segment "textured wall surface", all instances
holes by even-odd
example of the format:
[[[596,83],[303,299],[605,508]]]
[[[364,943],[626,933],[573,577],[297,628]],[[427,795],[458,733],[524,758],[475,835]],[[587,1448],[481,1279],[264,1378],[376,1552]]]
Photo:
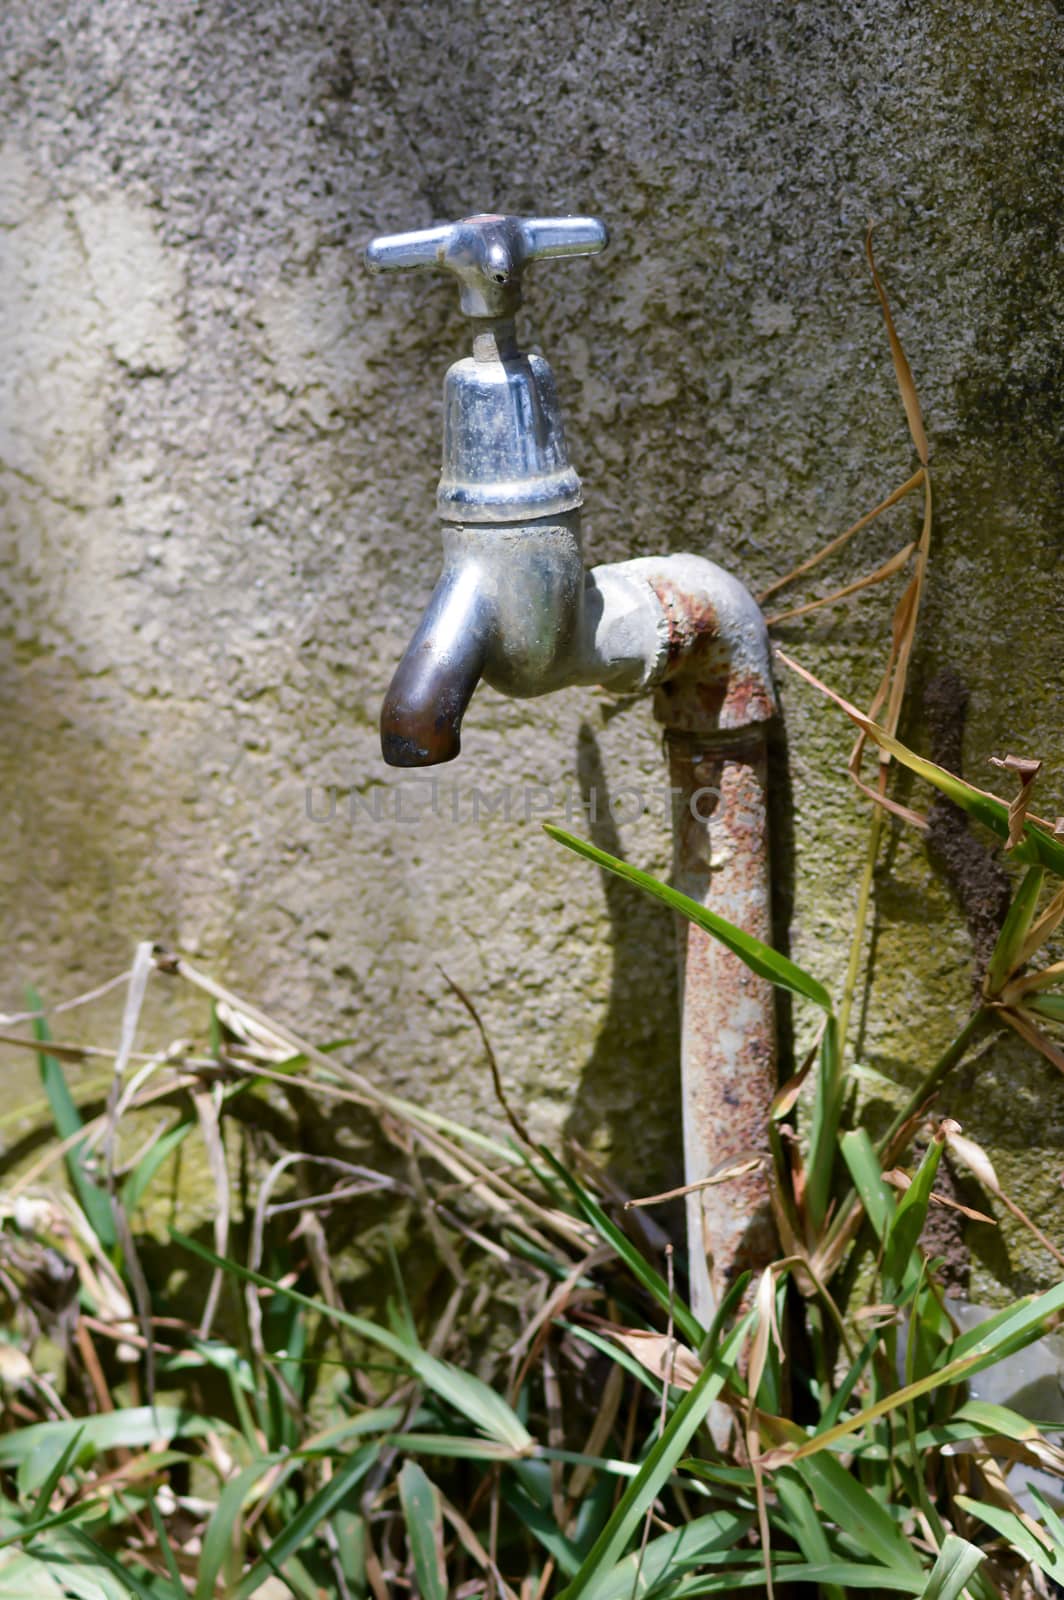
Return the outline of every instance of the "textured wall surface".
[[[978,782],[990,751],[1046,756],[1044,791],[1064,811],[1059,735],[1062,262],[1057,232],[1064,128],[1060,11],[1047,3],[760,0],[399,4],[392,0],[6,0],[0,20],[0,521],[4,947],[0,1007],[17,1010],[28,978],[55,999],[119,971],[142,936],[180,945],[228,982],[322,1037],[357,1035],[349,1057],[375,1078],[485,1120],[495,1116],[478,1042],[435,965],[442,962],[476,999],[515,1097],[546,1131],[572,1131],[639,1187],[677,1176],[675,995],[669,918],[558,851],[523,814],[525,785],[599,798],[598,840],[657,871],[669,861],[661,760],[649,709],[582,690],[523,705],[478,692],[458,765],[440,773],[440,816],[380,765],[374,724],[382,691],[437,575],[439,543],[433,508],[443,369],[468,343],[449,285],[368,278],[359,255],[370,234],[490,209],[600,213],[614,232],[607,256],[533,272],[524,326],[555,365],[586,498],[591,560],[690,548],[730,566],[756,589],[782,573],[909,475],[914,463],[861,250],[866,218],[880,218],[879,257],[924,402],[935,470],[938,521],[906,730],[927,748],[922,689],[948,665],[970,693],[964,761]],[[971,942],[951,884],[917,839],[896,835],[877,880],[876,967],[858,1042],[865,1063],[911,1086],[963,1016],[970,996]],[[867,815],[841,773],[850,737],[839,716],[794,679],[784,682],[788,760],[778,779],[781,899],[794,955],[839,983]],[[1049,1230],[1059,1225],[1060,1076],[1017,1046],[998,1045],[951,1088],[948,1103]],[[854,699],[870,699],[885,652],[892,595],[879,590],[780,631],[796,655]],[[915,535],[918,508],[908,501],[824,570],[821,590],[855,579]],[[1026,1288],[1047,1270],[1034,1246],[976,1242],[983,1270]],[[604,799],[628,783],[655,795],[639,822],[610,823]],[[512,792],[515,817],[471,817],[471,786]],[[158,992],[155,1023],[174,1035],[202,1018]],[[32,1066],[5,1056],[12,1096],[36,1094]],[[118,1002],[65,1034],[112,1028]]]

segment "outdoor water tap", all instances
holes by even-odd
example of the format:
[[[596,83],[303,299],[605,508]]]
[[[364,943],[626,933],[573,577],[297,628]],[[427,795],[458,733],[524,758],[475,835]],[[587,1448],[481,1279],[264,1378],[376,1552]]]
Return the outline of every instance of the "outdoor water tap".
[[[596,253],[608,243],[605,225],[591,217],[529,218],[481,214],[450,225],[375,239],[366,252],[370,270],[437,268],[459,279],[462,309],[474,321],[473,354],[452,366],[445,377],[443,461],[436,502],[443,522],[443,573],[387,691],[380,719],[384,761],[399,767],[433,765],[458,756],[462,718],[480,679],[512,697],[535,697],[572,684],[599,684],[618,694],[654,688],[656,716],[665,727],[674,815],[674,880],[678,888],[761,940],[771,939],[766,790],[766,731],[776,709],[767,630],[759,607],[740,581],[710,560],[687,554],[635,559],[584,570],[580,534],[581,482],[568,460],[555,382],[546,360],[519,347],[515,326],[524,268],[539,259]],[[765,1171],[750,1167],[751,1150],[768,1155],[769,1108],[776,1088],[774,1017],[770,986],[702,931],[684,922],[680,934],[684,1142],[693,1310],[707,1324],[735,1274],[773,1259],[774,1237]],[[723,1186],[702,1181],[728,1162],[742,1168]]]
[[[383,756],[393,766],[432,765],[459,755],[461,719],[480,679],[517,698],[541,695],[570,682],[597,681],[608,668],[586,635],[595,607],[588,607],[579,522],[581,482],[569,462],[553,373],[542,356],[521,350],[514,325],[525,267],[537,260],[597,253],[608,243],[603,223],[589,217],[535,218],[483,215],[442,227],[373,240],[366,253],[371,271],[433,267],[453,274],[460,283],[462,310],[474,321],[473,354],[451,366],[444,381],[444,441],[436,508],[443,520],[444,570],[386,695],[381,721]],[[614,681],[623,676],[624,662],[612,662]]]

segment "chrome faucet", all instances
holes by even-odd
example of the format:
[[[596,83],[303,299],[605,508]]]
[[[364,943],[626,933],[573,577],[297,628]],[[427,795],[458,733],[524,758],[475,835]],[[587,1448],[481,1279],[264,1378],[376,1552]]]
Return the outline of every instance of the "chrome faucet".
[[[645,643],[597,637],[607,607],[594,574],[585,578],[579,520],[581,482],[569,462],[553,373],[543,357],[520,350],[515,325],[525,267],[539,259],[596,253],[607,245],[607,228],[595,218],[523,218],[481,215],[446,227],[376,239],[366,253],[372,271],[437,267],[459,278],[462,310],[474,321],[473,354],[451,366],[445,377],[443,461],[436,502],[443,525],[444,571],[386,695],[381,721],[384,759],[395,766],[432,765],[459,755],[461,720],[480,678],[502,692],[521,698],[543,694],[570,683],[608,681],[613,688],[638,688],[646,681]]]
[[[642,558],[584,570],[580,530],[581,485],[568,459],[554,376],[543,357],[520,350],[515,325],[524,269],[536,260],[598,253],[609,241],[605,224],[591,217],[531,218],[482,214],[448,225],[373,240],[365,253],[371,271],[438,268],[459,279],[462,310],[474,321],[473,354],[453,365],[445,377],[443,461],[436,502],[443,522],[444,572],[386,693],[381,718],[382,756],[394,767],[433,765],[458,756],[462,719],[480,679],[516,698],[534,697],[574,684],[598,684],[621,694],[654,688],[656,716],[665,726],[675,813],[674,868],[676,886],[766,942],[770,937],[765,737],[776,707],[766,626],[757,604],[739,581],[714,563],[694,555]],[[688,1184],[698,1184],[723,1164],[768,1149],[768,1109],[775,1091],[774,1018],[770,986],[699,930],[684,923],[680,942],[685,1166]],[[687,1198],[693,1309],[706,1323],[736,1272],[772,1259],[774,1241],[765,1171],[744,1171],[723,1186],[698,1188]]]

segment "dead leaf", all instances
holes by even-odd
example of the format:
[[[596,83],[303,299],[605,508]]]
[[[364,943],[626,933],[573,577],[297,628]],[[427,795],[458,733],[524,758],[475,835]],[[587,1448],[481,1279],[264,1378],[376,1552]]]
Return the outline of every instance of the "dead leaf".
[[[912,1178],[901,1167],[882,1172],[883,1181],[904,1193],[911,1186]]]
[[[1057,983],[1064,974],[1064,962],[1056,962],[1047,967],[1012,979],[1002,990],[999,997],[1001,1006],[1008,1009],[1022,1004],[1027,995],[1038,992]]]
[[[1004,758],[988,757],[989,763],[1003,770],[1012,771],[1017,775],[1020,785],[1019,793],[1010,806],[1008,815],[1009,831],[1006,850],[1012,850],[1023,838],[1028,804],[1034,785],[1043,763],[1039,760],[1008,755]]]
[[[1018,971],[1032,958],[1035,953],[1049,938],[1064,919],[1064,887],[1051,899],[1042,913],[1030,928],[1016,959],[1013,970]]]
[[[770,1340],[774,1343],[780,1360],[784,1360],[784,1348],[776,1314],[776,1283],[773,1269],[769,1267],[762,1272],[754,1297],[758,1318],[752,1341],[747,1378],[750,1397],[756,1396],[767,1360]]]
[[[1000,1014],[1027,1043],[1031,1045],[1064,1074],[1064,1052],[1031,1021],[1028,1012],[1006,1008],[1000,1008]]]
[[[898,1306],[891,1302],[881,1302],[859,1308],[854,1314],[854,1320],[860,1322],[875,1323],[877,1327],[883,1327],[900,1322],[901,1314]]]
[[[797,1101],[803,1086],[818,1055],[827,1022],[826,1016],[821,1022],[816,1034],[799,1070],[779,1088],[771,1103],[769,1114],[774,1121],[779,1121],[786,1117]]]
[[[651,1206],[728,1182],[757,1170],[764,1164],[764,1157],[760,1154],[752,1152],[748,1154],[741,1154],[717,1165],[705,1178],[658,1194],[639,1198],[630,1198],[624,1202],[624,1209],[628,1210]]]
[[[949,1150],[977,1179],[983,1186],[999,1198],[1002,1192],[1000,1183],[990,1158],[979,1144],[963,1135],[954,1122],[947,1132],[946,1141]]]
[[[689,1391],[702,1373],[702,1367],[693,1351],[664,1334],[634,1329],[610,1328],[603,1330],[638,1360],[641,1365],[661,1381],[667,1381],[674,1387]]]
[[[826,606],[840,601],[879,583],[894,575],[906,565],[916,549],[916,543],[912,542],[872,572],[826,595],[809,602],[774,614],[766,618],[766,625],[770,627],[783,621],[795,619]]]
[[[929,1197],[930,1203],[939,1207],[953,1210],[972,1220],[996,1226],[996,1220],[939,1192],[932,1192]],[[896,1168],[882,1173],[885,1182],[903,1192],[909,1188],[912,1182],[911,1176],[902,1169]]]
[[[758,603],[762,605],[768,597],[807,572],[841,548],[856,534],[905,497],[923,482],[923,469],[919,468],[916,473],[869,512],[865,514],[843,532],[832,539],[818,551],[758,594]]]
[[[895,748],[910,758],[909,763],[918,772],[927,773],[934,769],[946,782],[938,786],[948,793],[950,784],[962,783],[969,792],[1000,804],[1001,798],[964,780],[960,780],[952,773],[925,758],[917,758],[902,746],[899,740],[884,726],[877,723],[777,646],[774,651],[775,657],[835,703],[862,731],[862,739],[871,738],[888,755]],[[1034,826],[1047,831],[1049,825],[1034,813],[1029,813],[1026,819]]]
[[[950,1197],[933,1192],[930,1197],[932,1203],[944,1208],[953,1210],[971,1220],[995,1227],[998,1226],[996,1220],[988,1215],[954,1200]]]
[[[192,1095],[215,1192],[214,1223],[214,1241],[216,1254],[224,1259],[228,1250],[229,1210],[230,1183],[225,1148],[221,1131],[220,1106],[211,1090],[198,1090]],[[207,1339],[223,1286],[224,1272],[220,1267],[213,1270],[199,1330],[199,1339]]]
[[[889,303],[875,264],[872,246],[874,224],[869,223],[866,235],[866,255],[884,318],[894,364],[896,377],[914,446],[922,464],[926,467],[929,457],[928,443],[922,417],[920,405],[910,367],[895,328]]]

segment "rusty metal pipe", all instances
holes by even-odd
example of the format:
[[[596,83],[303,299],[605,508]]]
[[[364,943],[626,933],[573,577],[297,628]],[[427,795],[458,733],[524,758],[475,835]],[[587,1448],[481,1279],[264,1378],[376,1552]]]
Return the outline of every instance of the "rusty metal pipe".
[[[677,923],[681,1007],[681,1065],[685,1183],[694,1184],[753,1155],[762,1157],[762,1166],[686,1196],[692,1310],[707,1326],[735,1277],[746,1269],[760,1270],[777,1252],[767,1185],[768,1111],[777,1086],[774,1002],[770,983],[752,973],[739,958],[684,918]],[[766,742],[755,728],[748,738],[699,736],[666,728],[665,740],[676,803],[673,882],[679,890],[764,942],[771,941],[770,871],[766,807]]]
[[[765,943],[771,943],[771,885],[767,803],[767,734],[777,710],[767,626],[755,600],[737,579],[709,561],[683,555],[625,563],[621,569],[645,582],[661,608],[666,635],[666,663],[655,684],[654,713],[663,727],[674,801],[673,877],[676,888]],[[684,918],[677,919],[681,1030],[681,1073],[685,1183],[694,1184],[754,1154],[763,1158],[760,1167],[686,1196],[691,1308],[707,1326],[734,1278],[744,1270],[765,1267],[778,1251],[768,1192],[768,1116],[777,1085],[775,1010],[772,987],[717,941]]]

